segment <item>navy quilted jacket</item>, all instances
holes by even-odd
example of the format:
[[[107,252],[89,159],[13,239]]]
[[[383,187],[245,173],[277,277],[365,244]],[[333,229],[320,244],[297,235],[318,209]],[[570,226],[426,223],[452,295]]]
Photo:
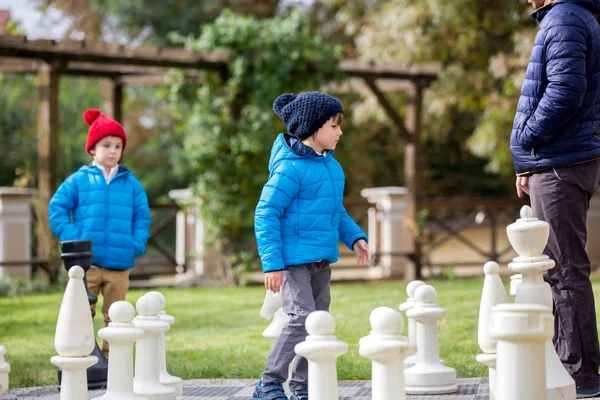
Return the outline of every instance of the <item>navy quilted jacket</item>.
[[[149,231],[151,220],[147,196],[141,184],[128,169],[120,165],[117,174],[107,183],[101,170],[97,167],[91,165],[82,167],[63,182],[51,200],[49,206],[50,228],[61,241],[72,240],[92,240],[92,264],[109,269],[126,270],[134,266],[136,258],[145,252],[146,243],[150,235]]]
[[[515,117],[510,146],[516,171],[519,174],[582,162],[600,157],[600,139],[597,135],[600,131],[600,25],[591,13],[600,13],[600,0],[558,0],[555,4],[544,7],[531,16],[539,21],[539,31],[536,37]]]
[[[263,189],[255,213],[255,231],[263,272],[283,270],[286,266],[290,266],[325,260],[332,263],[338,260],[338,244],[340,240],[352,250],[353,244],[360,239],[366,239],[366,235],[347,213],[342,203],[345,183],[344,173],[340,164],[333,157],[333,152],[328,151],[325,156],[318,155],[309,147],[289,135],[279,134],[273,145],[269,165],[270,177]]]

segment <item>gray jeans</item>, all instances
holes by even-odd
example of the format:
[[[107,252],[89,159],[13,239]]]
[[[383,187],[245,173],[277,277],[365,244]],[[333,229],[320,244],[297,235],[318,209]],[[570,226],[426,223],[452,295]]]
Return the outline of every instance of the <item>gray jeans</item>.
[[[586,221],[590,200],[598,188],[600,177],[600,159],[590,162],[546,170],[532,175],[529,179],[531,202],[535,217],[550,223],[550,234],[549,241],[544,253],[556,261],[556,266],[545,273],[544,278],[551,285],[553,295],[555,324],[554,344],[562,363],[578,385],[600,386],[598,370],[600,366],[600,353],[596,323],[594,295],[590,280],[590,262],[585,250],[587,235]]]
[[[286,267],[284,271],[284,279],[281,291],[282,309],[290,318],[277,340],[267,362],[266,368],[262,375],[262,380],[265,385],[276,381],[283,383],[288,379],[288,367],[295,357],[294,347],[299,343],[305,340],[307,333],[305,327],[305,322],[308,315],[315,310],[329,310],[330,300],[330,288],[331,270],[328,260],[312,263]],[[298,388],[308,383],[308,364],[306,359],[302,357],[297,357],[294,364],[289,389]]]

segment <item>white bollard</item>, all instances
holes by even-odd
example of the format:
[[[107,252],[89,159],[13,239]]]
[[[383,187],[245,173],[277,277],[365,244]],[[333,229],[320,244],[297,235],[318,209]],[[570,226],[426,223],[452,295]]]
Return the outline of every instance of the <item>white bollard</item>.
[[[444,394],[453,393],[457,391],[455,370],[442,364],[439,359],[439,347],[437,329],[437,323],[439,319],[446,315],[446,311],[435,303],[437,296],[436,289],[429,285],[421,285],[415,291],[416,306],[407,311],[407,316],[414,319],[417,323],[417,361],[414,366],[405,370],[405,389],[407,394]]]
[[[399,305],[399,310],[406,314],[409,309],[413,308],[415,304],[414,293],[417,287],[425,284],[424,282],[419,280],[415,280],[408,283],[406,290],[407,298],[406,302]],[[416,346],[416,323],[414,320],[407,317],[408,321],[408,331],[407,335],[409,340],[412,345]],[[413,366],[416,362],[416,353],[407,357],[404,361],[404,368],[409,368]]]
[[[359,354],[364,357],[372,360],[372,400],[406,400],[404,385],[404,359],[410,354],[415,353],[416,347],[410,343],[407,338],[401,335],[404,328],[404,321],[400,313],[388,307],[380,307],[373,310],[370,316],[371,334],[360,339]]]
[[[543,253],[549,238],[549,224],[534,217],[532,209],[528,206],[522,206],[520,213],[521,218],[507,227],[507,234],[511,245],[519,255],[508,266],[510,271],[522,274],[521,282],[516,287],[515,302],[519,304],[538,304],[551,309],[553,305],[552,292],[549,284],[544,281],[543,272],[553,267],[556,263]],[[547,400],[574,400],[576,396],[576,389],[575,382],[563,365],[558,356],[551,339],[546,342],[546,372]]]
[[[308,334],[305,341],[300,343],[295,346],[295,351],[298,356],[305,357],[308,361],[308,396],[310,400],[338,400],[338,385],[336,365],[336,360],[340,355],[345,354],[348,350],[348,344],[338,340],[334,334],[335,328],[335,321],[331,314],[325,311],[313,311],[307,318],[305,323]]]
[[[497,340],[497,377],[496,400],[547,400],[545,350],[545,344],[553,335],[553,320],[551,309],[537,304],[502,304],[494,307],[490,327],[491,333]]]
[[[10,365],[5,361],[4,356],[6,354],[6,350],[4,346],[0,345],[0,394],[6,392],[9,388],[9,381]]]
[[[166,347],[165,334],[163,331],[159,336],[160,379],[160,382],[165,385],[172,387],[176,389],[178,399],[183,399],[183,380],[179,377],[171,375],[167,372],[166,353]],[[168,322],[171,327],[175,321],[174,317],[167,314],[164,310],[166,303],[166,299],[162,293],[155,291],[151,291],[145,295],[156,296],[159,300],[161,304],[161,310],[159,313],[160,320]]]
[[[133,392],[133,347],[135,342],[144,336],[144,332],[141,328],[136,328],[132,321],[135,316],[135,310],[132,304],[125,301],[117,301],[110,306],[109,311],[109,316],[111,321],[107,327],[100,329],[98,333],[99,337],[106,341],[110,344],[110,357],[108,361],[108,370],[107,389],[105,394],[97,399],[99,400],[146,400],[144,397],[138,396]]]
[[[485,276],[480,303],[478,326],[478,343],[484,354],[477,355],[476,360],[488,367],[489,385],[489,400],[495,400],[496,376],[496,340],[490,335],[490,323],[492,308],[498,304],[509,303],[509,299],[499,274],[500,270],[499,266],[496,262],[490,261],[485,264],[483,268]]]
[[[60,400],[79,400],[88,398],[87,379],[87,368],[99,362],[96,356],[90,356],[95,346],[95,337],[92,318],[87,294],[83,280],[85,273],[81,266],[74,266],[69,269],[69,279],[60,308],[56,326],[54,346],[59,355],[51,358],[51,362],[62,369],[62,374],[60,394]]]
[[[134,318],[133,322],[135,326],[144,330],[145,336],[136,342],[135,372],[134,383],[134,392],[139,395],[151,400],[176,400],[176,389],[163,384],[160,381],[159,336],[170,328],[169,323],[160,319],[159,314],[161,307],[161,301],[155,296],[144,295],[137,301],[136,306],[139,315]]]

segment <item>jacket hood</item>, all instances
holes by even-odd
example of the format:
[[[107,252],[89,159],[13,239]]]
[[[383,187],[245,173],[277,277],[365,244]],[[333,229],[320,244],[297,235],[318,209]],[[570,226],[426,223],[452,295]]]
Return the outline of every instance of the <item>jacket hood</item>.
[[[551,8],[557,4],[566,3],[570,3],[577,4],[589,10],[593,14],[600,14],[600,0],[556,0],[555,2],[540,8],[531,14],[531,18],[536,20],[541,21],[546,14]]]
[[[325,156],[319,155],[311,148],[305,145],[298,139],[293,136],[281,133],[277,137],[272,148],[269,163],[269,171],[273,171],[280,162],[284,160],[290,160],[308,157],[318,162],[326,162],[332,157],[333,151],[328,150]]]

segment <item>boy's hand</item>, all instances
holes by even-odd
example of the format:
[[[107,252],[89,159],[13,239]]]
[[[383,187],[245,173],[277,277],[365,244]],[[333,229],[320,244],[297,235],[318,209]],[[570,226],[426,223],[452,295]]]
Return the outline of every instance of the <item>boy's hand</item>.
[[[275,293],[279,292],[283,283],[283,271],[274,271],[265,273],[265,288]]]
[[[354,244],[353,248],[356,254],[357,265],[368,265],[369,261],[370,261],[371,257],[370,251],[367,244],[365,240],[361,239]]]

